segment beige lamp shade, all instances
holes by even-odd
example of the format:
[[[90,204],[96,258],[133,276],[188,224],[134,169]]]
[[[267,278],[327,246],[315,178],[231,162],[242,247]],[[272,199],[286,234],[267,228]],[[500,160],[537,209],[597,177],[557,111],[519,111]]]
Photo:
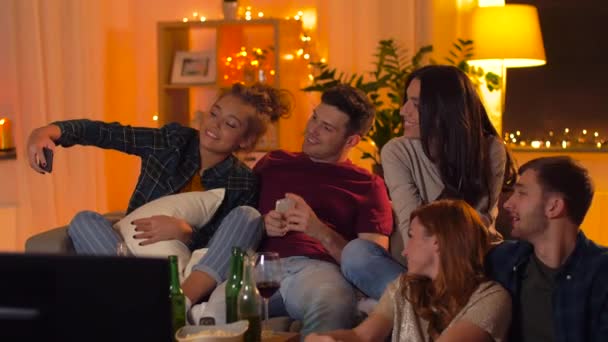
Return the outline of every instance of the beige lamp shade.
[[[493,60],[504,63],[504,67],[520,67],[537,66],[546,64],[546,59],[538,17],[537,9],[533,6],[527,5],[513,4],[502,6],[480,7],[473,10],[472,23],[472,38],[474,45],[474,53],[471,60]]]

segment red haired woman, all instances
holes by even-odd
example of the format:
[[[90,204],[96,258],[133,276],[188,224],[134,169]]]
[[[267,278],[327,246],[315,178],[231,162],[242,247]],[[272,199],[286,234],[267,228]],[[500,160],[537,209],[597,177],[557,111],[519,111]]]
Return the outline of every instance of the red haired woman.
[[[510,323],[511,311],[511,301],[506,290],[496,283],[487,279],[484,273],[484,257],[490,246],[490,234],[475,210],[463,200],[440,200],[416,209],[411,215],[411,225],[408,231],[409,239],[403,253],[408,263],[408,271],[389,285],[376,308],[367,319],[354,329],[329,332],[322,335],[311,334],[307,337],[306,342],[337,341],[382,341],[392,333],[392,341],[413,341],[417,342],[436,341],[504,341]]]

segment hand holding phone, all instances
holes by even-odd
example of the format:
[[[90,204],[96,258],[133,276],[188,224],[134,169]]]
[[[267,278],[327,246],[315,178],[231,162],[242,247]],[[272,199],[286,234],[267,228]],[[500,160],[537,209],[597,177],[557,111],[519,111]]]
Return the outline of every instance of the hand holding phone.
[[[284,213],[290,209],[294,208],[295,202],[291,199],[287,198],[283,198],[278,200],[277,200],[275,204],[275,209],[277,212]]]
[[[50,149],[45,147],[44,146],[43,151],[44,157],[46,161],[46,165],[42,165],[39,161],[39,164],[40,168],[46,172],[50,173],[52,172],[53,156],[53,150]]]

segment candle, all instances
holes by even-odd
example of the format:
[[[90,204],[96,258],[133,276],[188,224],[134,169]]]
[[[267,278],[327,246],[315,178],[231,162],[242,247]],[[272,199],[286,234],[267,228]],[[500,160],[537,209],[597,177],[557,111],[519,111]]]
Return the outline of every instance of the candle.
[[[11,121],[7,118],[0,118],[0,150],[9,150],[13,148],[14,147],[13,142],[11,130]]]

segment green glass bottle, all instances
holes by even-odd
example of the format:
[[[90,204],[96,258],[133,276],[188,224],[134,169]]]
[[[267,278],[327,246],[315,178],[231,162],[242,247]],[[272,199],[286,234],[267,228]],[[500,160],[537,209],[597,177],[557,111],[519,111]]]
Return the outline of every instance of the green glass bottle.
[[[257,288],[254,276],[254,271],[255,255],[250,256],[245,255],[244,258],[243,280],[237,302],[239,320],[249,320],[249,327],[245,335],[244,342],[261,342],[261,316],[260,312],[261,306],[261,297]]]
[[[230,262],[230,273],[227,281],[225,293],[226,311],[226,323],[232,323],[238,321],[237,301],[242,282],[243,262],[243,251],[238,247],[233,247]]]
[[[172,325],[174,333],[186,324],[186,312],[185,295],[184,295],[180,285],[178,262],[177,256],[172,255],[169,256],[170,270],[170,277],[169,298],[171,302],[172,318]]]

